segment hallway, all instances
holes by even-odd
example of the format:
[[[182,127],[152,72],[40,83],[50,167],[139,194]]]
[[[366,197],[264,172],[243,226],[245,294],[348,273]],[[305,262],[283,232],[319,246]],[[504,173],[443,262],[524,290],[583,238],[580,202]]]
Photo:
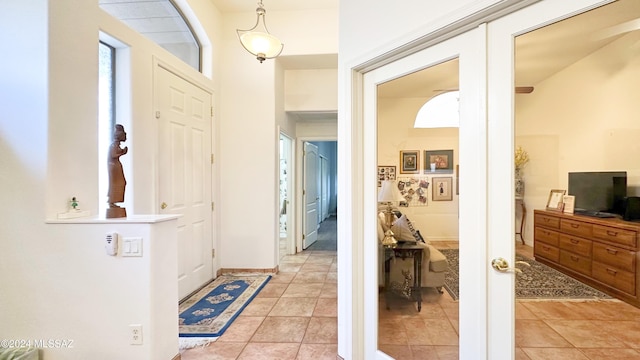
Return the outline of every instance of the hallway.
[[[333,215],[327,218],[319,225],[317,241],[307,248],[306,250],[315,251],[337,251],[337,217]]]

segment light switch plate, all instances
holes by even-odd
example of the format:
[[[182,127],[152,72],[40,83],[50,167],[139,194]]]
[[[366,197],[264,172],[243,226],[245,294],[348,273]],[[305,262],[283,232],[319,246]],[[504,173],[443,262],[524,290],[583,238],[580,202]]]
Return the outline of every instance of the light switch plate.
[[[142,257],[142,247],[143,239],[140,237],[126,237],[122,239],[123,245],[123,250],[121,254],[124,257]]]

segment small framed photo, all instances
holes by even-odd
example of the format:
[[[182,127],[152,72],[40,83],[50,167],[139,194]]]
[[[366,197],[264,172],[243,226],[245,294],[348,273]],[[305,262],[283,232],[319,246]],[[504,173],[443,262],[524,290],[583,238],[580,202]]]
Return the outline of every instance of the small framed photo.
[[[378,187],[380,187],[383,180],[396,180],[396,166],[378,166]]]
[[[434,177],[432,180],[433,187],[432,188],[432,197],[433,201],[452,201],[452,177]]]
[[[407,150],[403,151],[400,151],[400,173],[407,174],[415,174],[419,173],[419,151],[415,150]]]
[[[558,211],[562,212],[564,203],[563,202],[563,198],[566,193],[566,190],[553,189],[550,192],[547,203],[546,208],[548,210],[554,211]]]
[[[424,155],[424,173],[453,173],[453,150],[425,150]]]
[[[575,205],[575,196],[571,195],[564,195],[563,198],[563,204],[564,202],[563,211],[565,213],[574,213]]]

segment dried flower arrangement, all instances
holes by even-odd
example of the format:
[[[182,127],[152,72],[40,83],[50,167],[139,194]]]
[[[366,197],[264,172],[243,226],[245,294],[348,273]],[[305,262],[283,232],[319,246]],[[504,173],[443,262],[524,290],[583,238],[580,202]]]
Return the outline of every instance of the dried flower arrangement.
[[[520,146],[518,146],[515,151],[515,167],[516,171],[520,171],[529,161],[529,157],[527,152]]]

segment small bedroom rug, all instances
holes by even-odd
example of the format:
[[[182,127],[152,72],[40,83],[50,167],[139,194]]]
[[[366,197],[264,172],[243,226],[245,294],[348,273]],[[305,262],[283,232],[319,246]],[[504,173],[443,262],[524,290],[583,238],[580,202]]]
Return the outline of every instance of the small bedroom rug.
[[[516,255],[516,261],[524,261],[530,264],[531,267],[521,266],[522,273],[516,275],[515,290],[516,299],[578,299],[582,300],[591,299],[595,300],[602,299],[611,299],[610,296],[562,273],[534,260],[520,255]],[[445,276],[445,288],[455,301],[459,299],[459,260],[458,249],[442,249],[441,252],[446,256],[449,263],[449,269]]]
[[[222,275],[183,302],[179,306],[179,326],[180,348],[184,349],[207,344],[217,339],[231,324],[234,320],[267,283],[271,279],[271,275]]]

